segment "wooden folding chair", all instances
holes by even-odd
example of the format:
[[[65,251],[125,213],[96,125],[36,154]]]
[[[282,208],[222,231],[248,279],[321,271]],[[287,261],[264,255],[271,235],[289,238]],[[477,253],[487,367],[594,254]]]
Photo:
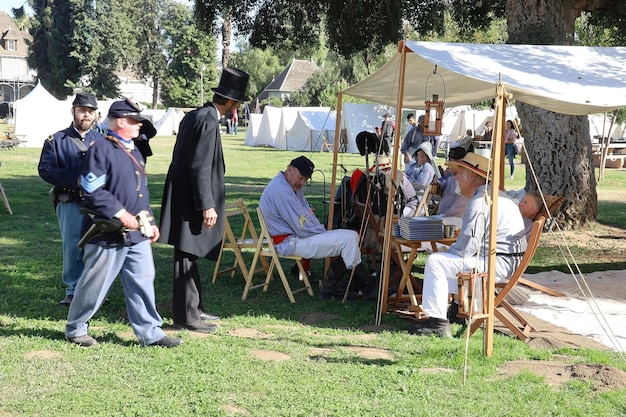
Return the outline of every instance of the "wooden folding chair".
[[[4,189],[1,183],[0,184],[0,197],[1,197],[5,207],[8,211],[10,215],[13,215],[13,213],[7,197]],[[0,165],[1,167],[1,162]]]
[[[509,293],[518,283],[521,276],[525,271],[533,257],[538,246],[540,238],[545,222],[545,217],[540,217],[534,221],[531,231],[528,238],[528,246],[521,260],[520,264],[508,281],[501,283],[496,283],[496,288],[497,292],[494,303],[494,315],[516,336],[521,340],[525,342],[529,339],[529,335],[534,329],[522,315],[505,299]],[[483,315],[478,315],[476,319],[472,321],[470,328],[470,335],[474,333],[478,328],[487,318]],[[502,310],[506,311],[508,316],[504,314]]]
[[[430,198],[431,186],[429,183],[424,190],[424,192],[420,197],[420,201],[418,205],[415,213],[414,216],[429,216],[429,212],[428,205]]]
[[[294,255],[286,256],[278,254],[276,250],[271,236],[268,231],[263,215],[259,207],[257,210],[261,231],[257,240],[257,244],[253,259],[246,280],[244,291],[242,295],[242,300],[246,300],[249,290],[257,288],[263,287],[263,293],[267,291],[275,267],[283,284],[284,288],[291,303],[296,303],[293,294],[306,290],[310,296],[314,295],[307,273],[302,264],[302,257]],[[295,290],[291,289],[283,268],[279,259],[290,259],[296,262],[299,272],[299,278],[302,282],[303,286]],[[271,260],[269,268],[267,271],[265,281],[260,284],[253,284],[253,280],[257,263],[259,259],[269,258]]]
[[[255,249],[258,245],[258,236],[251,218],[244,201],[240,198],[234,202],[225,204],[224,233],[220,253],[216,262],[212,282],[215,283],[218,275],[229,273],[233,279],[238,268],[240,271],[245,281],[249,272],[242,253],[242,249]],[[220,269],[224,249],[229,249],[233,251],[235,259],[231,267]],[[240,216],[239,221],[244,223],[240,234],[235,235],[232,225],[237,220],[236,216]],[[265,257],[261,259],[262,265],[254,272],[267,271],[269,267]]]

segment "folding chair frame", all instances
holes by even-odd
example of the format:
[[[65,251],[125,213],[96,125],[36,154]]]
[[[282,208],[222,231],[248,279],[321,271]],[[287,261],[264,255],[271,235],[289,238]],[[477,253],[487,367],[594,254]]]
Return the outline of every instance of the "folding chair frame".
[[[242,296],[242,300],[246,300],[249,290],[262,287],[266,293],[275,267],[283,284],[283,286],[291,303],[296,303],[293,294],[306,290],[310,296],[314,295],[307,273],[302,264],[302,257],[294,255],[284,256],[277,253],[271,236],[268,231],[263,215],[260,208],[256,208],[261,229],[253,259],[246,280],[246,284]],[[294,290],[291,289],[284,270],[279,259],[290,259],[296,262],[299,272],[299,277],[303,284],[301,288]],[[270,265],[267,271],[265,281],[260,284],[253,285],[253,280],[257,263],[260,257],[263,261],[265,257],[271,259]]]
[[[218,275],[229,273],[233,279],[238,268],[244,279],[250,274],[242,253],[242,249],[255,249],[258,245],[258,235],[244,201],[240,198],[234,202],[225,204],[224,233],[221,250],[215,265],[212,281],[215,284]],[[235,259],[231,267],[220,269],[224,249],[229,249],[233,251]],[[241,233],[237,237],[234,233],[230,221],[234,216],[243,216],[243,225]],[[261,258],[262,265],[254,272],[267,271],[269,266],[265,258]]]

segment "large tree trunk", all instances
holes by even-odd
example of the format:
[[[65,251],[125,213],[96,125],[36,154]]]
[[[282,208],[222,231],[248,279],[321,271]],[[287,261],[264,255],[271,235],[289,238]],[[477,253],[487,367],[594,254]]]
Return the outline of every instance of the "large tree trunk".
[[[562,229],[576,229],[597,218],[597,199],[595,174],[593,166],[588,120],[586,116],[574,116],[559,114],[523,103],[517,102],[516,105],[523,129],[523,135],[530,162],[526,162],[527,167],[526,190],[538,189],[535,180],[544,194],[562,196],[567,199],[556,219]],[[506,12],[509,43],[572,45],[575,20],[582,10],[595,1],[561,0],[507,0]],[[536,181],[528,166],[531,162],[537,176]]]
[[[522,133],[529,158],[526,162],[526,190],[536,190],[537,186],[533,173],[537,175],[537,181],[543,193],[548,195],[565,196],[567,200],[556,217],[562,229],[576,229],[597,218],[597,198],[592,155],[591,143],[589,139],[589,124],[587,116],[571,116],[556,113],[517,101],[516,105],[523,129]],[[532,170],[528,167],[532,163]]]
[[[222,27],[222,67],[224,68],[228,67],[230,58],[230,46],[232,35],[232,24],[230,16],[225,16]]]

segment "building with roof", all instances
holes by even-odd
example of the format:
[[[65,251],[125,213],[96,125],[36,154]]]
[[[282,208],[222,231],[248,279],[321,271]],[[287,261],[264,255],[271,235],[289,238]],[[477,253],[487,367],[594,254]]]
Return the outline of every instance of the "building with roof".
[[[26,31],[20,30],[11,17],[6,12],[0,12],[0,103],[12,103],[27,95],[35,87],[35,72],[29,68],[27,61],[28,51],[29,47],[27,42],[32,39],[31,35]]]
[[[312,60],[298,60],[294,59],[258,96],[258,100],[261,101],[274,97],[282,101],[290,97],[292,93],[303,88],[308,80],[314,73],[321,70]]]

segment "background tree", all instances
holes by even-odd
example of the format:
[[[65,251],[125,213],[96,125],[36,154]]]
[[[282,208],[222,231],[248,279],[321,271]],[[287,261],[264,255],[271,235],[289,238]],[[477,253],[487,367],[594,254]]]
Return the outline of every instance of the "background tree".
[[[166,7],[172,6],[173,0],[154,0],[150,2],[145,2],[143,7],[134,10],[136,22],[139,22],[135,26],[137,46],[137,50],[142,52],[136,55],[137,60],[132,67],[136,75],[141,79],[145,81],[150,81],[153,89],[151,108],[157,108],[160,81],[166,71],[167,61],[167,44],[168,40],[163,29],[163,19]]]
[[[250,0],[246,1],[234,0],[195,0],[195,18],[199,29],[211,35],[221,36],[222,48],[221,66],[225,67],[229,66],[231,54],[231,42],[233,37],[237,37],[240,32],[243,34],[247,34],[252,23],[252,16],[258,9],[265,0]]]
[[[214,63],[216,51],[215,41],[212,37],[199,30],[194,21],[192,12],[183,4],[171,3],[166,9],[166,13],[163,20],[163,27],[168,43],[168,66],[162,80],[162,91],[161,96],[163,103],[166,107],[174,106],[181,107],[196,107],[200,106],[210,99],[212,94],[210,88],[217,85],[217,76]]]
[[[59,99],[63,99],[67,96],[72,94],[72,89],[66,86],[66,82],[77,82],[80,76],[80,61],[70,53],[75,49],[74,38],[76,28],[75,15],[80,12],[80,5],[68,0],[51,1],[47,0],[33,0],[31,6],[34,12],[30,33],[33,39],[31,43],[27,60],[30,67],[37,70],[39,79],[50,93]]]
[[[258,96],[266,86],[270,84],[277,75],[284,69],[284,65],[278,56],[271,47],[265,49],[253,48],[246,42],[241,42],[238,47],[238,51],[232,53],[230,65],[248,73],[250,75],[247,92],[250,97],[254,98]]]
[[[516,106],[524,127],[525,146],[537,175],[538,183],[544,193],[565,196],[567,200],[558,217],[560,223],[563,228],[577,228],[597,219],[597,201],[595,173],[589,136],[589,124],[587,116],[573,116],[556,113],[523,103],[517,102]],[[548,8],[543,2],[527,0],[507,0],[506,12],[509,43],[572,45],[574,41],[575,20],[584,11],[606,13],[620,2],[596,0],[583,1],[567,0],[553,0]],[[533,178],[526,177],[526,189],[536,189]]]

